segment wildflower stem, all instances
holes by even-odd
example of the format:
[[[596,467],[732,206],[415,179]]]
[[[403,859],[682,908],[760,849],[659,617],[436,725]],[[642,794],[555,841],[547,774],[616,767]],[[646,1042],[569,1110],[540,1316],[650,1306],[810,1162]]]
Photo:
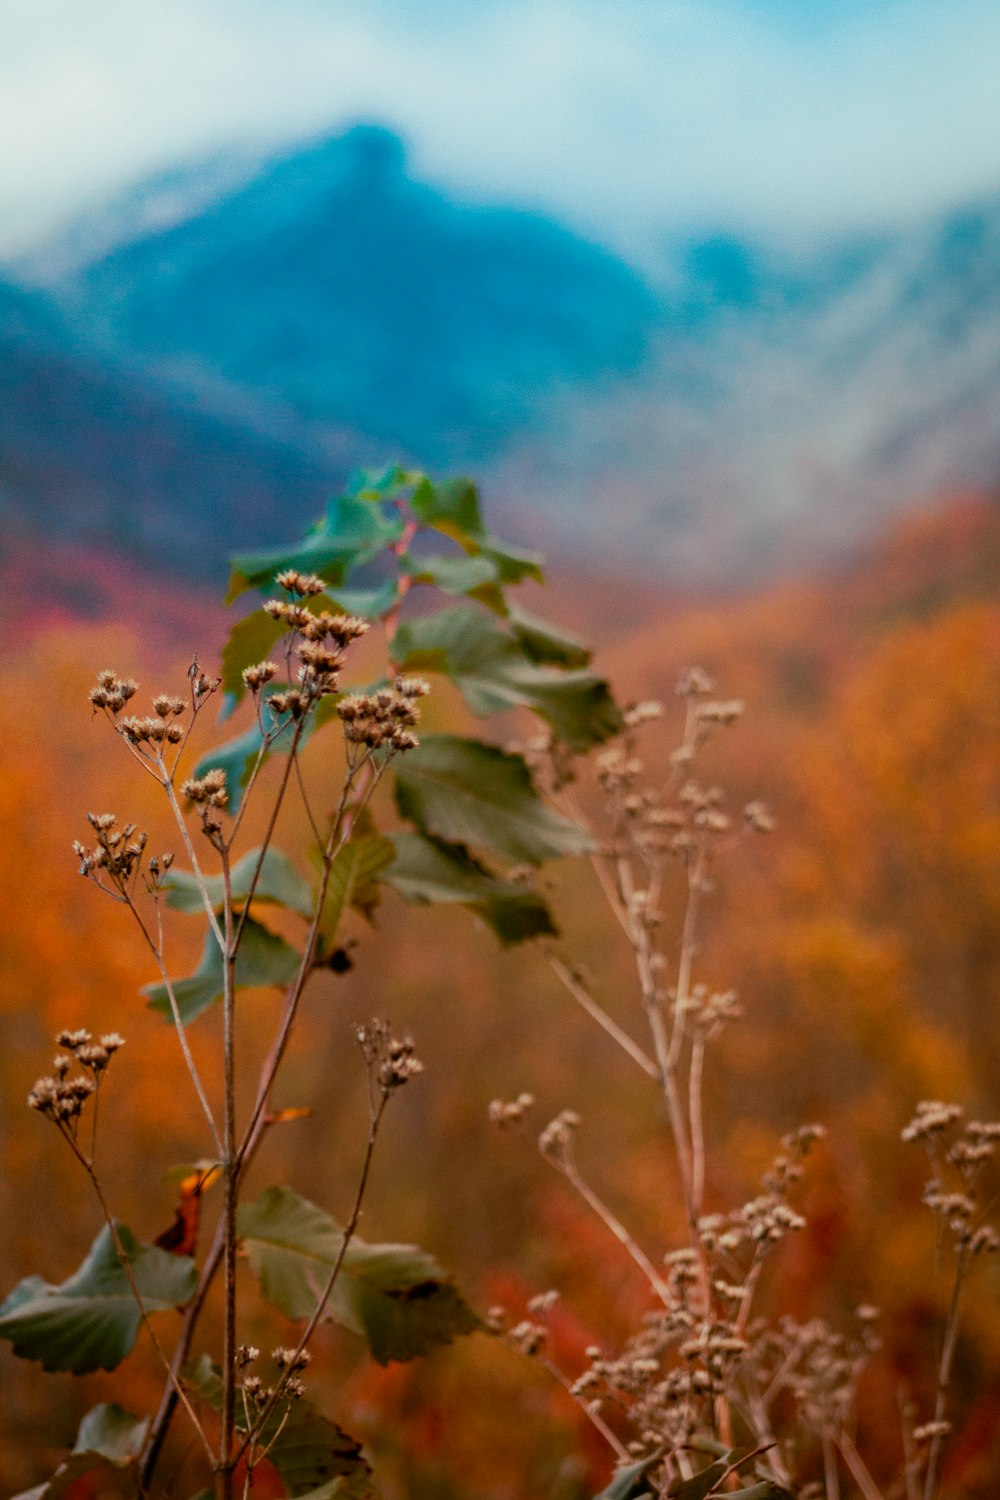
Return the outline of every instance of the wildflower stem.
[[[884,1500],[883,1493],[873,1478],[863,1460],[849,1432],[843,1431],[836,1437],[836,1444],[852,1477],[866,1500]]]
[[[957,1251],[955,1272],[948,1314],[943,1336],[938,1372],[934,1417],[934,1430],[928,1454],[924,1488],[924,1500],[935,1500],[938,1492],[943,1446],[946,1429],[946,1414],[952,1367],[959,1329],[961,1297],[971,1256],[967,1244],[961,1244]]]
[[[231,874],[228,848],[222,847],[221,852],[224,892],[223,1017],[224,1077],[223,1157],[224,1191],[224,1319],[222,1365],[223,1386],[217,1491],[221,1500],[231,1500],[233,1490],[236,1377],[236,1219],[239,1166],[236,1148],[235,1097],[235,964],[237,944],[234,928]]]
[[[138,908],[130,896],[126,896],[126,902],[155,960],[170,1006],[172,1019],[188,1072],[210,1130],[215,1150],[220,1158],[223,1154],[223,1146],[213,1112],[188,1043],[185,1025],[181,1016],[172,980],[168,974],[163,955],[163,940],[162,915],[159,900],[156,901],[157,937],[155,941],[149,931]]]
[[[325,1284],[295,1349],[277,1380],[270,1398],[261,1411],[254,1426],[246,1436],[236,1456],[235,1463],[239,1460],[259,1435],[281,1398],[286,1385],[325,1312],[360,1219],[379,1130],[389,1096],[388,1091],[383,1091],[370,1117],[365,1153],[351,1213],[343,1230],[340,1247]]]
[[[215,1458],[207,1437],[154,1328],[135,1279],[128,1254],[121,1239],[118,1228],[92,1162],[81,1149],[71,1132],[63,1129],[62,1133],[90,1179],[105,1219],[119,1261],[154,1349],[164,1368],[210,1459]]]
[[[551,947],[545,946],[544,951],[550,966],[569,993],[577,1002],[618,1044],[646,1074],[656,1081],[660,1082],[660,1072],[655,1062],[592,997],[571,967]]]
[[[630,1457],[629,1451],[597,1411],[593,1410],[590,1403],[574,1390],[573,1382],[553,1360],[543,1353],[539,1355],[539,1362],[555,1379],[563,1388],[590,1422],[614,1451],[618,1460],[625,1463]]]

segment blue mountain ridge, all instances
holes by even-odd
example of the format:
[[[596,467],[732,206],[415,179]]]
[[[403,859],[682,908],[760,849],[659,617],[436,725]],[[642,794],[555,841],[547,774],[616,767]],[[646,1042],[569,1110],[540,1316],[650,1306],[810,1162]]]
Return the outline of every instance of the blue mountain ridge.
[[[321,436],[343,428],[437,464],[480,462],[532,424],[540,398],[555,386],[589,384],[607,374],[622,375],[640,366],[661,311],[657,300],[636,275],[613,257],[538,215],[455,203],[410,177],[399,138],[375,126],[360,126],[266,166],[255,178],[176,226],[120,246],[84,269],[63,293],[64,304],[87,338],[203,390],[219,383],[272,401]]]
[[[464,203],[412,178],[400,140],[383,128],[361,126],[267,162],[211,163],[167,176],[169,214],[157,199],[163,184],[138,185],[124,209],[78,231],[44,297],[0,289],[0,343],[6,410],[0,414],[0,503],[9,519],[69,505],[75,533],[120,531],[124,540],[178,560],[195,523],[210,553],[241,509],[262,538],[316,509],[316,491],[334,488],[355,464],[400,459],[439,470],[473,469],[527,539],[686,580],[745,577],[860,538],[889,510],[944,485],[994,485],[1000,472],[1000,199],[897,232],[791,256],[725,235],[664,244],[663,275],[655,282],[538,214]]]

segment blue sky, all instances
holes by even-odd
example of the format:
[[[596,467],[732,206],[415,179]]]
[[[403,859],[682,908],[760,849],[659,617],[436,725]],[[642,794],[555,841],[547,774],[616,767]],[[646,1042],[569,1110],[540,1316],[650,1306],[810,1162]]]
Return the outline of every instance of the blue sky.
[[[540,207],[639,261],[670,231],[729,231],[805,242],[904,222],[1000,188],[1000,0],[416,0],[0,0],[0,254],[27,248],[62,221],[146,173],[218,149],[273,149],[360,118],[383,120],[408,137],[415,171],[466,197]]]

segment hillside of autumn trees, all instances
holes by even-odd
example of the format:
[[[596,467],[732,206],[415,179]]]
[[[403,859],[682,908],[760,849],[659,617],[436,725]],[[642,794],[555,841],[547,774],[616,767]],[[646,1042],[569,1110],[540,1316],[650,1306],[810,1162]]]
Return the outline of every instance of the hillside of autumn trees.
[[[748,1018],[725,1036],[706,1091],[716,1149],[708,1200],[727,1204],[747,1197],[781,1134],[810,1119],[828,1128],[802,1193],[809,1228],[787,1245],[771,1294],[777,1309],[844,1320],[859,1302],[880,1307],[883,1346],[867,1379],[861,1421],[892,1468],[900,1387],[929,1392],[943,1294],[920,1162],[899,1140],[918,1099],[956,1099],[982,1119],[999,1115],[1000,880],[1000,508],[971,495],[916,512],[870,551],[826,575],[735,597],[664,602],[622,580],[560,580],[525,603],[591,639],[621,701],[660,697],[672,715],[678,670],[696,662],[747,705],[745,720],[711,746],[712,768],[737,805],[759,796],[777,816],[777,832],[734,853],[712,899],[701,964],[710,981],[739,990]],[[645,1297],[605,1235],[533,1151],[532,1133],[497,1133],[486,1117],[491,1099],[533,1093],[539,1126],[564,1106],[578,1110],[595,1180],[609,1201],[656,1244],[679,1214],[662,1180],[660,1124],[603,1035],[574,1010],[531,945],[505,952],[461,910],[409,910],[389,895],[370,926],[356,920],[353,969],[317,987],[284,1086],[286,1105],[314,1102],[313,1116],[286,1125],[271,1148],[298,1190],[346,1200],[363,1142],[362,1084],[347,1045],[350,1023],[378,1011],[415,1035],[428,1070],[391,1118],[365,1213],[364,1234],[418,1242],[453,1269],[478,1307],[504,1302],[517,1315],[536,1292],[562,1290],[551,1324],[561,1363],[572,1370],[587,1348],[634,1323]],[[89,811],[112,810],[149,828],[154,843],[171,846],[161,807],[109,747],[86,702],[97,669],[110,666],[170,691],[196,650],[208,666],[225,624],[219,604],[72,552],[5,564],[1,793],[4,1061],[0,1122],[7,1207],[0,1224],[2,1289],[32,1268],[56,1283],[74,1267],[95,1233],[94,1210],[75,1173],[22,1102],[61,1027],[116,1028],[129,1042],[110,1107],[116,1207],[149,1240],[170,1224],[179,1191],[168,1170],[193,1158],[198,1134],[172,1038],[137,993],[152,976],[134,933],[78,879],[70,845]],[[578,1500],[607,1482],[608,1453],[545,1371],[480,1335],[415,1364],[375,1370],[342,1332],[321,1338],[347,1424],[366,1439],[386,1500],[511,1500],[531,1494]],[[114,1377],[44,1377],[1,1346],[0,1486],[10,1494],[48,1475],[87,1406],[119,1390]],[[987,1500],[1000,1477],[1000,1302],[995,1264],[986,1266],[971,1292],[955,1376],[967,1417],[947,1458],[953,1492]],[[612,1012],[624,1017],[617,935],[582,865],[565,864],[550,878],[565,949],[590,969]],[[426,701],[431,727],[456,724],[464,711],[445,692]],[[139,1349],[128,1380],[155,1401],[156,1370]],[[198,944],[181,919],[176,934],[177,972]],[[242,1002],[264,1012],[273,998],[257,992]]]

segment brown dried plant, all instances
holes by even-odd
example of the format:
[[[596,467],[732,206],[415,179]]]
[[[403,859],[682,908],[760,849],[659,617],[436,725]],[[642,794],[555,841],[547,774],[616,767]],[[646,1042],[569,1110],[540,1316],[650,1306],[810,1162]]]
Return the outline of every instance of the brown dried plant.
[[[877,1309],[859,1305],[851,1331],[841,1333],[820,1318],[766,1317],[759,1312],[764,1277],[780,1297],[782,1244],[806,1226],[795,1197],[809,1152],[825,1131],[810,1123],[786,1135],[755,1196],[730,1211],[706,1211],[706,1186],[713,1174],[703,1099],[706,1059],[716,1038],[745,1015],[733,990],[719,990],[697,979],[703,913],[721,863],[745,839],[775,828],[766,807],[753,801],[733,816],[722,789],[700,778],[705,743],[740,719],[743,704],[718,698],[706,672],[684,671],[676,687],[684,709],[682,734],[663,777],[653,778],[640,755],[640,736],[664,717],[663,705],[646,701],[629,709],[617,741],[596,753],[598,817],[592,820],[594,874],[632,956],[634,1013],[645,1021],[645,1041],[620,1021],[623,998],[599,999],[589,974],[553,942],[546,948],[550,966],[571,998],[623,1051],[661,1101],[680,1199],[682,1242],[653,1255],[593,1187],[577,1154],[583,1122],[575,1110],[562,1110],[537,1139],[541,1155],[597,1217],[647,1281],[652,1305],[636,1332],[614,1354],[593,1345],[582,1370],[569,1372],[558,1365],[546,1316],[559,1295],[554,1289],[531,1300],[526,1318],[513,1324],[502,1307],[491,1311],[493,1325],[516,1349],[544,1363],[605,1439],[618,1463],[606,1500],[701,1500],[726,1494],[748,1500],[848,1500],[939,1500],[944,1442],[952,1429],[951,1382],[963,1295],[974,1263],[1000,1244],[990,1219],[998,1199],[982,1194],[982,1179],[1000,1139],[1000,1123],[962,1124],[959,1106],[923,1102],[902,1136],[926,1145],[933,1173],[923,1199],[936,1217],[941,1252],[953,1255],[952,1293],[943,1326],[933,1408],[923,1419],[901,1392],[900,1471],[887,1483],[877,1481],[857,1446],[859,1389],[871,1355],[879,1348]],[[554,803],[583,822],[577,760],[546,738],[528,747],[531,758]],[[499,1126],[525,1126],[535,1099],[526,1092],[513,1101],[494,1100],[489,1116]],[[681,870],[684,898],[672,921],[664,911],[670,867]]]

